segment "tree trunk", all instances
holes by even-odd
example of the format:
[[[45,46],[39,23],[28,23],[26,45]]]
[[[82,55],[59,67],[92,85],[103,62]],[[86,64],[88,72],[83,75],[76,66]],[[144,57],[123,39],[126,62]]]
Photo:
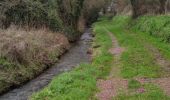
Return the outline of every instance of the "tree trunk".
[[[138,0],[130,0],[131,2],[133,13],[133,18],[137,18],[139,16],[138,11]]]
[[[160,4],[160,14],[165,14],[166,8],[166,1],[168,0],[159,0]]]

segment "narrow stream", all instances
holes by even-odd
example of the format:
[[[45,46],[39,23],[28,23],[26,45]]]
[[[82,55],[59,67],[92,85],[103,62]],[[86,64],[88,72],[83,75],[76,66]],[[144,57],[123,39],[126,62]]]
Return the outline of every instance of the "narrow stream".
[[[0,100],[28,100],[28,96],[29,98],[33,93],[38,91],[42,89],[50,83],[52,79],[53,78],[58,75],[62,73],[63,72],[69,71],[73,68],[81,63],[86,63],[90,62],[90,55],[87,54],[88,49],[90,46],[90,42],[92,41],[92,37],[90,31],[90,29],[87,29],[80,39],[67,53],[63,55],[58,63],[52,67],[36,78],[32,80],[26,84],[22,86],[19,88],[12,90],[9,92],[1,96],[0,95]]]

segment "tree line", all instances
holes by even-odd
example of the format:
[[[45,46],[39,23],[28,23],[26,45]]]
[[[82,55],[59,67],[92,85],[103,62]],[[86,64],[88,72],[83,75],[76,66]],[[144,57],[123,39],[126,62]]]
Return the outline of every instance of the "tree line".
[[[112,7],[112,13],[117,14],[129,14],[129,13],[134,17],[132,18],[137,18],[139,16],[148,14],[149,15],[167,14],[170,13],[170,0],[112,0],[111,9]]]
[[[9,25],[15,25],[20,27],[29,28],[36,28],[47,27],[52,30],[55,31],[61,31],[70,35],[72,35],[78,31],[79,27],[78,23],[89,24],[94,21],[98,17],[98,13],[102,7],[107,6],[104,4],[110,0],[1,0],[0,3],[0,14],[1,12],[0,19],[0,28],[7,28],[11,26]]]
[[[161,14],[165,14],[168,8],[168,7],[170,4],[169,5],[170,0],[130,0],[132,6],[133,12],[133,16],[134,18],[146,13],[147,13],[147,9],[150,10],[151,8],[152,11],[157,10],[154,12],[149,12],[152,13]],[[145,7],[147,8],[144,8]]]

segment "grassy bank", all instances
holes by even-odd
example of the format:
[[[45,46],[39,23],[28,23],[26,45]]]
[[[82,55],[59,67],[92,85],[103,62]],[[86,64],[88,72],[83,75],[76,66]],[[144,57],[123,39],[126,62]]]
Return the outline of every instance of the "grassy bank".
[[[0,93],[7,90],[11,87],[14,87],[20,85],[24,82],[28,81],[33,78],[39,74],[44,70],[49,67],[57,61],[59,56],[65,52],[69,48],[69,44],[67,39],[64,35],[57,33],[50,32],[50,31],[46,29],[36,30],[32,29],[32,30],[27,31],[23,29],[17,29],[16,27],[12,27],[5,30],[0,30],[0,36],[1,34],[0,41]]]
[[[34,94],[31,98],[31,100],[75,100],[87,100],[90,98],[95,99],[93,98],[93,94],[96,90],[97,92],[96,82],[98,78],[103,78],[108,75],[111,68],[111,66],[113,58],[111,54],[109,52],[108,54],[108,49],[111,48],[112,44],[112,42],[110,38],[102,28],[99,22],[94,25],[94,32],[96,36],[94,39],[93,47],[98,46],[100,47],[93,50],[94,53],[93,58],[93,59],[91,64],[82,64],[72,71],[70,72],[64,73],[60,75],[53,79],[53,80],[48,87],[47,87],[38,93]]]

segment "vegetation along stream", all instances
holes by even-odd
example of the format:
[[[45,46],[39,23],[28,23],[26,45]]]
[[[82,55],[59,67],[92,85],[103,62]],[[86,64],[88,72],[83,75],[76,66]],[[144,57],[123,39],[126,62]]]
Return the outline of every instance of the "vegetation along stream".
[[[90,46],[92,39],[91,32],[90,34],[90,29],[87,29],[84,34],[83,34],[78,42],[64,55],[63,55],[58,63],[52,67],[36,78],[24,85],[5,94],[1,96],[0,95],[0,100],[27,100],[29,96],[30,96],[35,92],[39,91],[40,90],[49,84],[49,83],[53,78],[54,77],[59,74],[63,72],[69,71],[70,70],[74,67],[80,64],[81,63],[86,63],[90,62],[89,56],[90,58],[90,56],[87,52]]]

